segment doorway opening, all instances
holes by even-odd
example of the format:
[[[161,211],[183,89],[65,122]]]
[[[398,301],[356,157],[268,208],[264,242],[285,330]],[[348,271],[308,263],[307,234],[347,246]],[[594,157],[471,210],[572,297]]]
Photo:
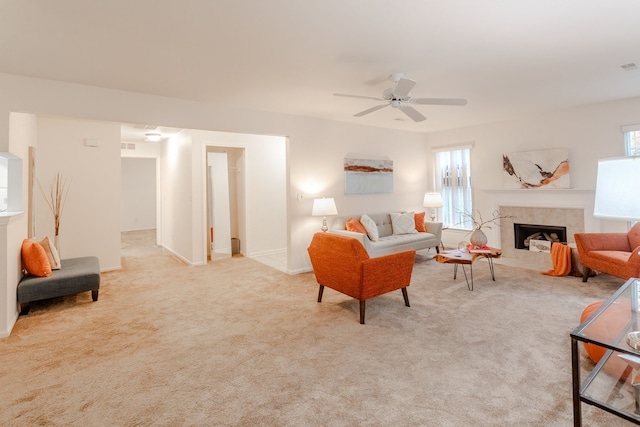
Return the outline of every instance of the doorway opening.
[[[207,226],[208,234],[207,259],[211,261],[241,255],[240,225],[244,216],[244,209],[239,209],[239,201],[244,191],[243,167],[244,163],[244,149],[235,147],[218,147],[208,146],[206,150],[207,160]]]

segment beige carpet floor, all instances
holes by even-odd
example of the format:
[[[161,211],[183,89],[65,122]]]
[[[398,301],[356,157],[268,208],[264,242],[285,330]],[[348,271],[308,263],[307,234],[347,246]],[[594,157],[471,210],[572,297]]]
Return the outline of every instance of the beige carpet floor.
[[[488,265],[483,261],[474,264],[475,291],[468,291],[463,278],[452,279],[452,266],[435,263],[428,252],[418,254],[409,293],[411,308],[405,307],[399,290],[367,302],[367,325],[358,324],[358,302],[327,288],[322,303],[316,303],[317,287],[312,273],[290,276],[247,258],[237,257],[189,268],[153,245],[145,233],[126,233],[123,245],[123,270],[103,273],[99,301],[92,302],[89,293],[32,304],[31,314],[19,318],[10,337],[0,341],[0,425],[5,426],[235,426],[572,426],[570,335],[587,303],[609,297],[624,281],[602,274],[584,284],[576,277],[548,277],[531,270],[496,264],[496,282],[490,280]],[[605,412],[583,404],[586,426],[615,426],[628,424]]]

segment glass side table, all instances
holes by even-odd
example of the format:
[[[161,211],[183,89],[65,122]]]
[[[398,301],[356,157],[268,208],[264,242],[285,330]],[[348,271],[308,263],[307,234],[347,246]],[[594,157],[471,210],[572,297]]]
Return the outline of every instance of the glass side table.
[[[629,334],[635,331],[640,331],[639,301],[640,295],[640,279],[632,278],[624,284],[587,319],[571,332],[574,426],[582,426],[582,403],[591,404],[640,426],[640,342],[632,347],[629,343]],[[600,351],[603,355],[594,367],[581,366],[581,353],[588,345],[595,345],[599,347],[590,347],[591,353]]]

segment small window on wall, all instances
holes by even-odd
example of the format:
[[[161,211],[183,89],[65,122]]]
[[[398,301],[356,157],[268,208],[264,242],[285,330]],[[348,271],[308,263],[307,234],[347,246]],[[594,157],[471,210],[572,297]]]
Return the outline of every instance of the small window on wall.
[[[628,130],[624,131],[625,151],[626,156],[640,156],[640,125],[636,125],[634,126],[627,126],[623,127],[623,131],[626,128],[638,128],[634,130]]]
[[[473,213],[470,161],[471,145],[459,146],[433,149],[435,164],[434,170],[436,191],[441,193],[444,205],[442,209],[442,221],[444,227],[470,230],[474,228],[469,217],[463,213]]]
[[[635,125],[623,126],[625,148],[625,152],[626,156],[640,156],[640,124]],[[628,227],[630,227],[638,221],[634,222],[630,222]]]
[[[22,209],[22,161],[19,157],[7,152],[0,152],[0,212],[4,214],[5,212],[14,213],[19,213]]]

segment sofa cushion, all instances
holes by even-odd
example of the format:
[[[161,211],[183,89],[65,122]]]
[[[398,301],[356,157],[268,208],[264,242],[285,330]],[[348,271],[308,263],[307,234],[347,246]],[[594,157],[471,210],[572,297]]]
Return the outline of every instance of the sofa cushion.
[[[50,263],[44,248],[39,244],[29,240],[30,239],[24,239],[21,249],[21,254],[23,266],[28,273],[33,276],[44,277],[50,276],[52,272]]]
[[[375,222],[368,215],[364,214],[360,217],[360,222],[366,230],[366,233],[371,241],[378,241],[379,237],[378,229]]]
[[[429,233],[412,233],[414,234],[394,235],[379,238],[379,240],[371,243],[372,248],[378,250],[386,248],[390,248],[401,245],[409,245],[415,243],[419,243],[423,241],[435,237]]]
[[[426,232],[425,219],[425,212],[414,213],[414,217],[415,227],[417,232]]]
[[[413,234],[417,233],[416,229],[415,224],[414,212],[400,213],[396,213],[392,212],[390,215],[392,224],[392,234],[394,235]]]
[[[362,233],[363,234],[367,234],[366,230],[357,218],[350,218],[345,224],[346,230],[354,232]]]
[[[625,266],[629,262],[630,252],[620,251],[602,250],[600,251],[590,251],[589,256],[595,259],[605,261],[609,263],[621,266]]]

